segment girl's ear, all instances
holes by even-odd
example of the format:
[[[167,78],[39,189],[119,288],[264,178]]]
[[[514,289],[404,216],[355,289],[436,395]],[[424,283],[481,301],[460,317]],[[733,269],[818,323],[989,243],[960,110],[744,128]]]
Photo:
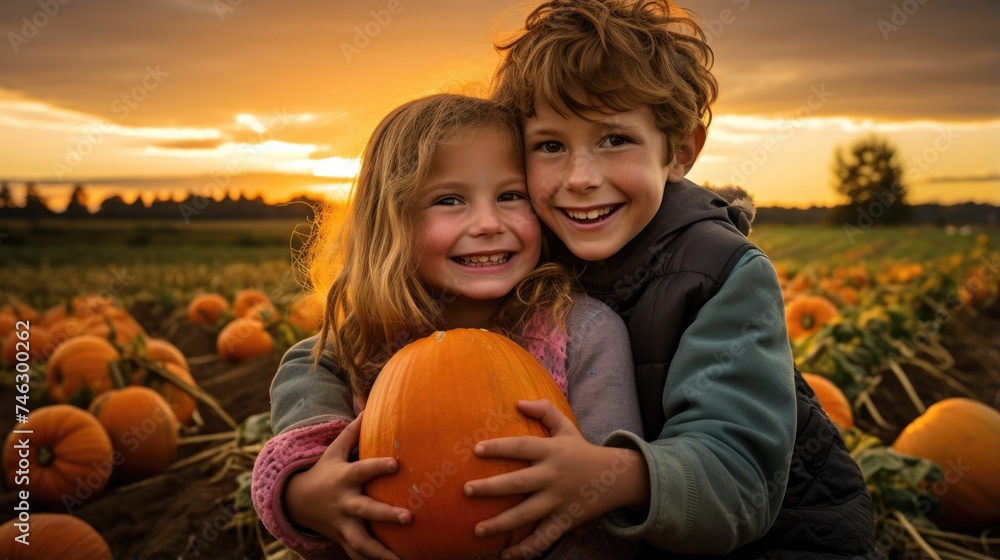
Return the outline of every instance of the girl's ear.
[[[699,123],[693,132],[678,145],[673,158],[667,169],[668,173],[668,182],[674,183],[682,180],[690,170],[700,153],[705,143],[707,134],[707,129],[703,124]]]

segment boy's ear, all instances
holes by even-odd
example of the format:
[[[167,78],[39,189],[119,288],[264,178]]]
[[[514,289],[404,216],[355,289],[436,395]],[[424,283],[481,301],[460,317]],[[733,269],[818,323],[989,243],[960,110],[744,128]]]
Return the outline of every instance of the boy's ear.
[[[680,143],[675,151],[674,157],[668,167],[668,181],[673,183],[681,181],[690,170],[696,161],[706,141],[707,131],[704,125],[699,123],[691,134]]]

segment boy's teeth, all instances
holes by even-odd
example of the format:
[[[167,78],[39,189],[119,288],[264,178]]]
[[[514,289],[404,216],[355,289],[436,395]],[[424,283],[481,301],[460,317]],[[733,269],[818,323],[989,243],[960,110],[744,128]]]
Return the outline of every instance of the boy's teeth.
[[[505,263],[509,257],[510,253],[504,252],[506,253],[498,253],[490,255],[479,255],[468,257],[458,257],[457,260],[467,266],[482,266]]]
[[[593,220],[604,216],[610,213],[614,209],[614,205],[599,209],[595,209],[587,211],[575,210],[567,209],[566,212],[571,218],[578,220]]]

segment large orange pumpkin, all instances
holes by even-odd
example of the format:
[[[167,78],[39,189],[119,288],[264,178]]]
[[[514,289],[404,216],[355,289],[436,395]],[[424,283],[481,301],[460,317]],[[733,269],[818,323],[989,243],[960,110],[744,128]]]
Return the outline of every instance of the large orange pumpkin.
[[[903,430],[891,447],[897,452],[929,459],[941,467],[944,478],[931,486],[931,491],[939,498],[942,512],[934,521],[945,527],[968,530],[976,530],[1000,524],[1000,412],[981,402],[965,398],[950,398],[935,403]]]
[[[54,507],[64,506],[64,496],[72,503],[98,495],[104,490],[112,471],[113,461],[112,444],[103,426],[91,413],[72,405],[58,404],[39,408],[30,413],[27,422],[16,426],[14,430],[31,430],[30,434],[9,433],[3,448],[3,462],[8,488],[24,488],[29,490],[31,500]],[[27,441],[27,450],[18,446]]]
[[[213,325],[217,323],[220,315],[229,309],[229,302],[221,295],[214,293],[208,293],[195,296],[188,305],[187,314],[189,321],[196,324],[202,324]]]
[[[50,357],[48,363],[46,381],[50,398],[57,403],[65,403],[76,396],[82,391],[89,391],[91,397],[112,389],[111,371],[109,363],[119,361],[121,357],[118,351],[107,339],[94,335],[79,335],[59,345]]]
[[[127,481],[133,481],[157,474],[174,460],[179,441],[179,426],[170,406],[162,396],[148,387],[131,386],[123,389],[109,391],[98,396],[91,405],[90,409],[110,435],[115,451],[120,457],[115,466],[115,476]]]
[[[815,393],[823,410],[840,429],[850,429],[854,424],[852,406],[842,391],[830,380],[822,376],[809,373],[802,373],[803,377]]]
[[[246,318],[237,318],[226,325],[219,334],[217,338],[217,352],[223,361],[239,361],[267,354],[273,350],[274,344],[273,338],[263,327],[260,322]]]
[[[786,322],[789,338],[794,341],[804,338],[819,331],[826,323],[838,315],[837,307],[827,298],[814,295],[802,295],[787,303],[785,310],[786,316]]]
[[[514,460],[477,458],[472,450],[476,441],[509,436],[549,436],[547,430],[538,422],[523,415],[515,408],[518,400],[550,399],[567,417],[574,418],[567,401],[548,373],[530,354],[504,336],[478,329],[459,329],[439,332],[405,346],[384,366],[371,391],[361,428],[359,449],[361,458],[393,456],[399,460],[398,472],[374,479],[365,485],[365,493],[380,501],[413,510],[413,521],[407,526],[372,523],[372,531],[388,548],[406,560],[497,558],[504,548],[525,538],[534,527],[488,538],[474,536],[474,525],[521,502],[522,496],[470,500],[462,494],[464,482],[484,478],[525,467],[527,463]]]
[[[112,560],[112,553],[106,541],[94,528],[84,521],[72,515],[53,513],[32,513],[29,520],[31,530],[27,536],[15,525],[19,520],[14,518],[0,526],[0,558],[7,560],[31,560],[48,559],[71,560]],[[14,540],[19,537],[27,539],[28,546]]]

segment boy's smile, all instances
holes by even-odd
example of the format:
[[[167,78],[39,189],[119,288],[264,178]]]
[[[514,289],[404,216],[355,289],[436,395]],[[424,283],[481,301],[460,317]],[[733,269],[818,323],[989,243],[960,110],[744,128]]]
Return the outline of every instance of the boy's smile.
[[[527,178],[532,202],[539,217],[566,245],[576,257],[592,261],[602,260],[616,253],[648,224],[659,209],[666,181],[683,179],[683,171],[677,171],[676,159],[669,165],[665,163],[665,135],[655,126],[651,108],[644,106],[630,111],[607,114],[595,111],[585,113],[586,119],[572,113],[562,116],[549,106],[539,103],[534,115],[524,121]]]

